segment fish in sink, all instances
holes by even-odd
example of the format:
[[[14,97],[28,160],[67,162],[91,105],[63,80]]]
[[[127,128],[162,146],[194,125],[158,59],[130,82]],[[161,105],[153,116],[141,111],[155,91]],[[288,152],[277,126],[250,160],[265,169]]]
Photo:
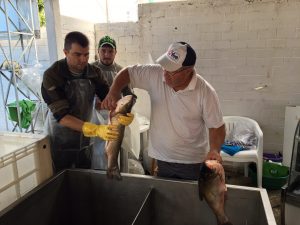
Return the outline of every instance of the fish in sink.
[[[227,189],[225,182],[225,174],[223,166],[216,160],[206,160],[202,165],[200,169],[199,179],[198,180],[199,196],[201,200],[205,199],[207,203],[212,210],[216,216],[218,225],[233,225],[229,220],[225,213],[224,207],[225,201],[225,196]]]
[[[118,158],[122,143],[124,135],[125,126],[121,124],[118,121],[118,117],[121,115],[125,115],[125,117],[127,113],[130,113],[132,108],[135,103],[136,99],[136,95],[127,95],[120,99],[117,103],[117,105],[114,111],[110,112],[110,124],[115,125],[116,125],[119,133],[119,136],[117,140],[112,141],[108,141],[106,144],[105,150],[107,158],[107,177],[110,178],[115,178],[119,180],[121,179],[121,176],[119,167],[118,162]]]

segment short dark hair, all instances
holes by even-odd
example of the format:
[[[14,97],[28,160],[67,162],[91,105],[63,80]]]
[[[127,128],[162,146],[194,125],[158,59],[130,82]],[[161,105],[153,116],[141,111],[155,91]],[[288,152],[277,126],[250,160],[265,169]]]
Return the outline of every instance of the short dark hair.
[[[86,35],[82,33],[77,31],[72,31],[74,32],[70,32],[65,36],[64,49],[66,50],[70,50],[73,43],[77,43],[78,44],[82,47],[88,47],[89,45],[89,40]]]

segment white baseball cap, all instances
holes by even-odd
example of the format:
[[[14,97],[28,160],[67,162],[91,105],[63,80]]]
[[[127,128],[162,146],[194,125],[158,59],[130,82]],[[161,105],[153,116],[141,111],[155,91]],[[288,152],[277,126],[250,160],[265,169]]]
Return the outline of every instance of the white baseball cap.
[[[175,42],[170,45],[166,53],[165,53],[156,60],[156,62],[162,66],[166,71],[172,72],[177,70],[184,66],[194,66],[196,61],[196,54],[193,48],[188,44],[184,42]]]

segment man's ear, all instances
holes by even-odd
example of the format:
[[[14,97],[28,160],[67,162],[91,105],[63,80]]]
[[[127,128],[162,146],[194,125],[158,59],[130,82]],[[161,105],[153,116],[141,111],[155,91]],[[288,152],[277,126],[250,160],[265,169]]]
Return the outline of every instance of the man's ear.
[[[66,57],[68,53],[68,51],[66,49],[63,49],[63,51],[65,55]]]

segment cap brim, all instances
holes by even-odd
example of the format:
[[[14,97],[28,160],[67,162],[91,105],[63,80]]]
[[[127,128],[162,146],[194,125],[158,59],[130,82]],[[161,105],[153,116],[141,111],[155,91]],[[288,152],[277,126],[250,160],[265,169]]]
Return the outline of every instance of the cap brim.
[[[174,62],[168,57],[167,53],[164,54],[157,59],[156,62],[162,66],[166,71],[173,72],[181,68],[182,66]]]
[[[99,46],[102,47],[105,45],[109,45],[113,48],[115,49],[116,48],[113,44],[106,42],[103,43]]]

